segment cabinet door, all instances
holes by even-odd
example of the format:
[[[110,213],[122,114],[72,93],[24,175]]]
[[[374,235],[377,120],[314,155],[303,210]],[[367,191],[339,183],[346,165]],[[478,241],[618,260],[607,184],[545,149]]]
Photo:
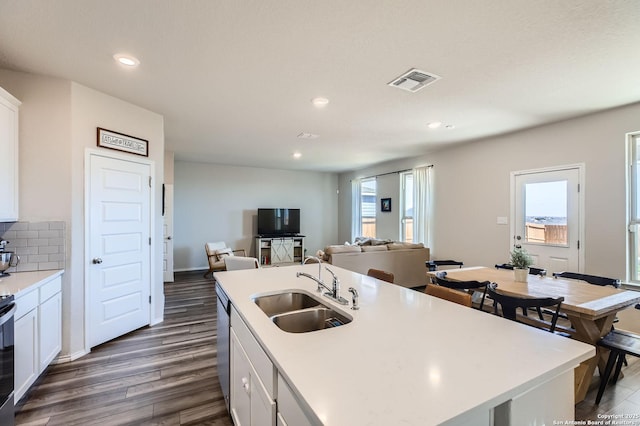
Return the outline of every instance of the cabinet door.
[[[294,257],[293,254],[293,239],[287,238],[282,239],[276,239],[272,240],[271,251],[272,264],[293,262]]]
[[[44,302],[39,307],[39,354],[39,371],[42,372],[60,352],[61,348],[61,293],[57,293],[52,297]]]
[[[247,426],[251,425],[251,383],[250,364],[248,358],[238,340],[232,328],[230,333],[231,365],[230,390],[230,409],[235,426]]]
[[[10,96],[0,88],[0,159],[2,159],[2,167],[0,167],[0,201],[0,222],[18,221],[18,108],[4,96]]]
[[[260,380],[257,374],[253,368],[251,368],[251,426],[274,426],[276,419],[276,403],[270,397],[266,389]]]
[[[15,360],[15,372],[14,381],[15,395],[14,399],[17,403],[35,381],[39,374],[39,365],[37,357],[38,351],[38,309],[33,309],[19,319],[15,321],[15,336],[14,340]]]

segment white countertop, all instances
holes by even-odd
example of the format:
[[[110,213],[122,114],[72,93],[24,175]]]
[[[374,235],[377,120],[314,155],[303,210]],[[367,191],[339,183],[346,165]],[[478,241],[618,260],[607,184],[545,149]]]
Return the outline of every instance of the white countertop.
[[[354,318],[351,323],[335,328],[300,334],[284,332],[277,327],[251,299],[256,295],[300,288],[316,295],[316,283],[306,278],[295,278],[298,270],[317,276],[318,266],[310,264],[214,273],[238,311],[281,373],[322,423],[329,425],[423,425],[440,424],[477,408],[487,410],[574,367],[595,355],[595,347],[511,321],[329,265],[341,280],[341,295],[351,301],[348,287],[355,287],[360,294],[360,310],[355,311],[321,297],[326,302]],[[330,274],[323,270],[323,280],[330,283]]]
[[[0,277],[0,295],[9,295],[20,296],[19,292],[23,292],[33,286],[38,284],[43,281],[53,278],[60,275],[65,271],[61,270],[43,270],[45,271],[21,272],[14,272],[10,273],[10,276],[4,277]]]

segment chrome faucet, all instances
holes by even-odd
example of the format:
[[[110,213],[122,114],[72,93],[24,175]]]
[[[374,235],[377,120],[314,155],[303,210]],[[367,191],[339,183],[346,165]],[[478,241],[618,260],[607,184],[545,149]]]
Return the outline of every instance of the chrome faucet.
[[[357,290],[353,287],[349,287],[348,291],[351,293],[352,293],[352,310],[357,310],[359,309],[358,302],[358,295],[359,297]]]
[[[316,282],[318,285],[318,291],[322,291],[323,286],[327,291],[323,294],[327,297],[343,305],[348,305],[348,300],[344,298],[339,295],[340,287],[340,283],[338,277],[328,268],[324,268],[333,276],[332,288],[330,288],[321,280],[307,273],[301,272],[296,272],[296,278],[301,276],[309,278]]]
[[[319,268],[318,269],[318,280],[322,282],[321,270],[322,272],[322,261],[317,257],[313,256],[309,256],[304,259],[303,264],[306,264],[308,260],[315,260],[318,264]],[[319,284],[318,288],[318,292],[322,291],[322,289]]]

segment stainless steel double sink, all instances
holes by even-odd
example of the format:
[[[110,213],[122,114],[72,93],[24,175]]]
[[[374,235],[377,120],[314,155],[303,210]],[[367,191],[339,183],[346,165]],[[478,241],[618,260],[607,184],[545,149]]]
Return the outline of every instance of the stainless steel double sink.
[[[297,291],[286,291],[286,292],[254,297],[253,300],[262,311],[282,330],[291,333],[303,333],[337,327],[351,322],[352,318],[348,315],[337,310],[308,294]]]

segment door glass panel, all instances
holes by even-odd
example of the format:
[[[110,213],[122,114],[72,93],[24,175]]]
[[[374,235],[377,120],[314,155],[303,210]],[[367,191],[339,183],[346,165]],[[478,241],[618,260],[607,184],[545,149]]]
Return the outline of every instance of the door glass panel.
[[[567,180],[560,181],[535,183],[527,183],[524,188],[525,212],[525,242],[530,243],[557,245],[567,245],[568,240],[567,215],[568,206],[567,201]]]

